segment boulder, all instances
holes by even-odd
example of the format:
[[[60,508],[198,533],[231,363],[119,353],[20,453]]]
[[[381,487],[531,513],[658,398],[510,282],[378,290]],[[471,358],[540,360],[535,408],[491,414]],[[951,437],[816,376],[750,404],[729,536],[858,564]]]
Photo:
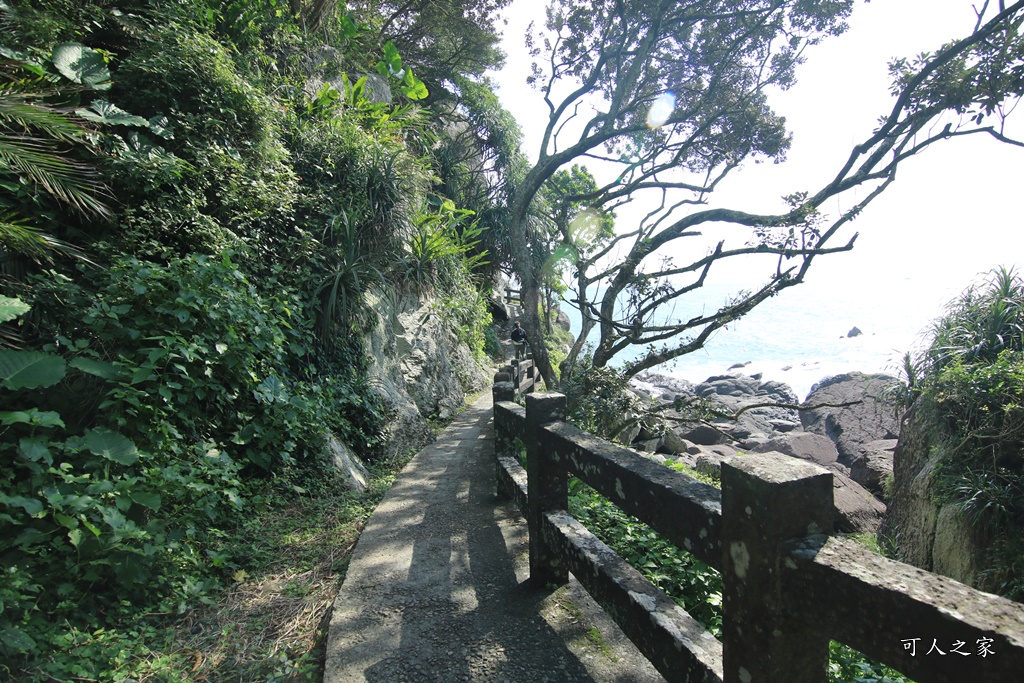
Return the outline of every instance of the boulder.
[[[333,434],[328,433],[324,435],[325,446],[331,457],[332,464],[339,473],[347,489],[362,493],[366,491],[370,477],[368,471],[360,458],[345,444],[338,440]]]
[[[571,320],[567,314],[560,309],[559,309],[556,316],[555,322],[556,326],[563,330],[565,332],[571,332]]]
[[[847,337],[850,338],[856,337],[861,335],[864,333],[857,327],[855,326],[847,333]]]
[[[833,479],[833,489],[836,531],[844,533],[875,533],[878,529],[885,513],[885,505],[879,501],[867,490],[855,482],[841,471],[830,469]],[[793,456],[775,451],[780,458]],[[759,452],[772,453],[774,451],[767,450]]]
[[[682,433],[682,438],[694,444],[708,446],[724,443],[727,437],[719,430],[707,425],[697,425],[697,426]]]
[[[689,447],[695,445],[686,439],[677,428],[670,428],[663,437],[662,448],[669,453],[686,453]]]
[[[873,534],[878,531],[886,511],[886,506],[873,496],[872,493],[844,474],[833,470],[834,504],[837,516],[835,521],[837,531],[848,533],[864,532]]]
[[[896,380],[890,376],[877,374],[871,375],[855,372],[832,377],[813,386],[805,402],[806,406],[821,404],[853,404],[842,408],[831,407],[800,411],[800,417],[804,430],[826,436],[834,442],[839,454],[839,461],[848,467],[866,453],[865,445],[876,440],[897,438],[899,431],[899,423],[892,405],[884,400],[884,393]]]
[[[713,447],[704,448],[700,454],[696,456],[695,469],[700,473],[717,478],[721,479],[721,463],[728,458],[735,457],[738,453],[737,449],[724,445],[711,446]]]
[[[790,432],[776,436],[750,450],[760,453],[774,451],[787,455],[812,462],[829,469],[836,470],[838,452],[833,442],[826,437],[816,434],[805,432]]]
[[[851,478],[880,497],[885,497],[885,482],[893,474],[893,466],[894,450],[898,442],[896,439],[883,439],[870,442],[864,445],[859,456],[851,463],[850,472]]]
[[[651,439],[642,439],[634,441],[632,445],[633,449],[646,454],[653,454],[657,452],[661,445],[661,439],[657,438]]]
[[[706,398],[716,396],[731,396],[735,397],[756,395],[760,382],[746,375],[738,374],[736,375],[723,375],[710,377],[695,387],[695,391],[698,396]]]

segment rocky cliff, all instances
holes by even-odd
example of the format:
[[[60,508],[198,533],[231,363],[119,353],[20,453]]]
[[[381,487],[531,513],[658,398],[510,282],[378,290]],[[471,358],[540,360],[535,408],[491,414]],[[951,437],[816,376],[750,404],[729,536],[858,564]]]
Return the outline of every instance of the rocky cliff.
[[[983,532],[963,519],[954,503],[940,501],[936,476],[941,456],[934,447],[933,416],[929,414],[929,407],[919,402],[910,409],[903,424],[894,457],[892,498],[879,534],[891,545],[902,561],[986,590],[992,590],[994,586],[986,586],[982,578],[982,569],[987,566],[986,551],[990,541]]]
[[[448,324],[437,314],[431,300],[404,293],[389,301],[371,300],[379,316],[378,324],[366,338],[367,349],[373,360],[370,375],[371,385],[383,398],[393,415],[389,423],[387,454],[392,458],[420,448],[432,440],[427,419],[447,419],[464,404],[466,394],[482,390],[489,385],[489,375],[474,359],[470,349],[459,342]]]

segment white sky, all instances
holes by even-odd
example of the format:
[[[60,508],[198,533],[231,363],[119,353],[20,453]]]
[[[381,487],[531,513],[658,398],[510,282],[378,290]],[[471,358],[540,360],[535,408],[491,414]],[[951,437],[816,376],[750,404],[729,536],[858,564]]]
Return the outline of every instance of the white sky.
[[[854,222],[852,230],[861,233],[854,251],[817,260],[805,286],[831,290],[855,279],[862,296],[892,297],[908,279],[935,281],[939,299],[912,303],[928,310],[921,315],[926,322],[937,315],[939,306],[969,283],[975,275],[997,266],[1024,263],[1024,233],[1021,216],[1024,148],[1012,147],[978,135],[968,139],[943,142],[902,166],[897,181]],[[775,110],[786,117],[794,141],[786,163],[753,165],[732,176],[715,194],[715,204],[751,211],[781,211],[780,196],[802,190],[816,190],[840,168],[853,144],[868,137],[878,118],[892,107],[886,63],[894,56],[910,57],[969,32],[975,22],[971,0],[878,0],[856,3],[847,33],[812,49],[797,73],[797,85],[770,98]],[[543,22],[543,0],[514,0],[507,11],[503,47],[507,55],[507,67],[496,77],[502,102],[524,128],[524,152],[534,159],[548,111],[540,96],[525,84],[531,60],[522,42],[528,21]],[[1010,131],[1024,138],[1024,105]]]

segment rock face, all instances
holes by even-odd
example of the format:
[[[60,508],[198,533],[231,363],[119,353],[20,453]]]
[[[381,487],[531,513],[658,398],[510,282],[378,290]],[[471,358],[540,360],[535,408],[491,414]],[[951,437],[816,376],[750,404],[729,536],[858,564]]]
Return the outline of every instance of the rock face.
[[[325,446],[331,456],[332,464],[341,475],[348,489],[363,492],[367,489],[370,476],[363,462],[351,449],[329,432],[325,437]]]
[[[464,404],[466,393],[487,388],[490,379],[486,372],[476,364],[469,349],[460,343],[439,317],[431,313],[429,302],[421,302],[412,295],[400,296],[395,311],[388,310],[382,301],[371,301],[379,315],[379,322],[365,340],[373,361],[370,370],[370,383],[378,392],[394,415],[389,427],[387,453],[390,458],[421,447],[431,441],[431,433],[427,425],[427,418],[448,418]]]
[[[857,461],[866,460],[877,452],[877,447],[868,448],[868,444],[880,440],[897,438],[899,433],[899,422],[891,405],[884,400],[884,392],[896,379],[886,375],[871,375],[860,373],[849,373],[830,378],[813,386],[804,405],[856,403],[847,407],[837,408],[823,408],[811,411],[801,411],[800,417],[804,430],[828,437],[835,443],[839,456],[839,462],[853,470],[861,471],[865,467]]]
[[[879,534],[894,545],[901,560],[914,566],[948,576],[987,591],[993,588],[982,584],[980,574],[985,562],[985,551],[990,541],[982,530],[974,528],[962,519],[954,505],[937,502],[935,474],[939,463],[932,451],[929,419],[922,412],[917,404],[908,411],[894,454],[893,493]]]

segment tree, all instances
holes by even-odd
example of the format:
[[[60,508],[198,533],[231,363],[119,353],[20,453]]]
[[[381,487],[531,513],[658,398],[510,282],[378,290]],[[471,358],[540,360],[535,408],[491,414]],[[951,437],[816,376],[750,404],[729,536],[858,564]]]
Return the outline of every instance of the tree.
[[[531,265],[526,217],[543,183],[564,165],[586,157],[619,167],[618,177],[594,191],[575,198],[599,209],[612,209],[645,193],[658,193],[660,200],[646,218],[579,263],[578,304],[601,328],[593,363],[599,368],[629,346],[646,346],[648,354],[624,368],[628,376],[701,348],[711,334],[783,290],[801,283],[815,257],[852,249],[856,235],[840,242],[841,231],[862,209],[890,185],[901,162],[943,139],[983,133],[1018,145],[1003,134],[1004,103],[1024,93],[1024,47],[1019,38],[1024,2],[997,8],[983,5],[970,35],[911,61],[899,60],[891,65],[896,103],[871,136],[853,148],[845,165],[816,191],[790,194],[788,212],[757,215],[734,209],[705,207],[717,186],[745,161],[784,160],[790,139],[783,120],[767,105],[766,88],[789,88],[807,47],[843,31],[853,0],[713,0],[626,2],[619,0],[553,1],[547,10],[547,38],[534,45],[534,55],[546,57],[546,66],[535,65],[533,81],[543,94],[550,113],[537,161],[519,186],[511,208],[514,252],[523,292],[524,323],[529,333],[538,334],[538,277]],[[686,320],[664,320],[663,311],[703,285],[714,267],[727,260],[752,255],[772,258],[766,283],[751,292],[742,292],[720,308]],[[728,247],[725,241],[677,266],[665,251],[717,222],[741,228],[746,241]],[[824,202],[859,189],[850,209],[831,219],[819,212]],[[549,384],[557,380],[542,349],[537,364]]]
[[[511,0],[361,0],[349,6],[378,27],[380,43],[393,42],[407,64],[412,66],[431,94],[428,103],[443,99],[452,79],[457,76],[482,76],[486,70],[500,66],[504,55],[496,48],[499,38],[495,25],[498,14]]]
[[[566,271],[570,266],[578,281],[583,274],[579,267],[593,252],[614,235],[614,213],[595,211],[585,200],[598,190],[597,182],[587,169],[574,163],[570,171],[559,170],[549,178],[541,188],[540,213],[548,223],[548,227],[535,232],[531,240],[534,246],[534,259],[539,268],[544,328],[549,335],[552,331],[551,314],[554,307],[554,295],[561,296],[567,289],[563,281]],[[593,316],[585,316],[579,338],[585,339],[593,326]],[[581,343],[574,346],[577,352],[569,358],[569,364],[573,364]]]

